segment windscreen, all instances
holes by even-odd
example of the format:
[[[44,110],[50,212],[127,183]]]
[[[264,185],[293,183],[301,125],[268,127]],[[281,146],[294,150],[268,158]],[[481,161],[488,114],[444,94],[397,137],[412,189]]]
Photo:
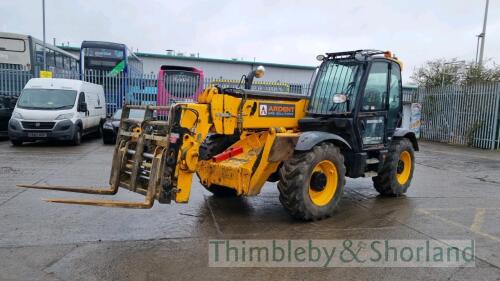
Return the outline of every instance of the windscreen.
[[[356,61],[341,61],[329,60],[322,64],[317,75],[309,106],[309,112],[315,114],[323,114],[344,113],[349,111],[353,108],[359,82],[360,75],[359,74],[360,63]],[[333,96],[336,94],[342,94],[347,96],[349,102],[337,104],[333,102]]]
[[[176,70],[165,71],[165,78],[164,76],[165,84],[165,90],[169,93],[171,97],[181,100],[186,99],[191,99],[195,96],[200,85],[200,78],[198,73],[186,71]]]
[[[140,109],[131,109],[129,115],[129,119],[132,119],[142,121],[144,118],[145,111]],[[112,118],[116,120],[119,120],[121,117],[122,113],[122,109],[118,109],[114,114]]]
[[[25,109],[55,110],[62,109],[69,109],[73,107],[75,103],[77,92],[73,90],[47,89],[24,89],[17,103],[17,107]]]
[[[23,52],[26,50],[25,41],[21,39],[9,38],[0,37],[0,51],[19,52]]]

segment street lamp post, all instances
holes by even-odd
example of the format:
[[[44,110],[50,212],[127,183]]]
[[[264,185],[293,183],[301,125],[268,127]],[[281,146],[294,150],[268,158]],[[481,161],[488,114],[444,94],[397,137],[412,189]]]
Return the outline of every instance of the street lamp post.
[[[486,34],[487,17],[488,13],[489,0],[486,0],[485,12],[484,17],[482,33],[480,34],[481,40],[481,44],[480,49],[478,62],[479,66],[482,66],[483,62],[484,49]]]
[[[45,22],[45,0],[42,0],[42,4],[43,24],[43,70],[46,70],[46,39]]]

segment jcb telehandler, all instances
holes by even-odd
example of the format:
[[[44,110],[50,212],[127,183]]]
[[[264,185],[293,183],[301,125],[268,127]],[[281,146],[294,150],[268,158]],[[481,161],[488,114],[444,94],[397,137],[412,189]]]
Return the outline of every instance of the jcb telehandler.
[[[156,200],[162,203],[187,203],[190,196],[192,177],[196,173],[204,187],[215,195],[228,196],[248,196],[257,195],[266,181],[278,181],[279,198],[286,210],[294,217],[306,220],[316,220],[331,216],[344,193],[345,177],[372,177],[375,189],[382,195],[396,196],[404,194],[410,185],[414,168],[414,151],[418,151],[417,139],[412,132],[398,128],[402,118],[402,105],[401,62],[389,52],[370,50],[345,51],[317,56],[321,63],[316,72],[312,89],[308,97],[296,94],[248,90],[248,82],[263,75],[263,68],[259,68],[245,77],[245,88],[226,88],[212,87],[205,89],[196,102],[175,104],[170,107],[125,105],[114,152],[109,188],[102,189],[31,185],[19,185],[23,187],[96,194],[116,194],[120,186],[146,196],[144,202],[73,199],[47,199],[51,202],[131,208],[150,208]],[[145,108],[145,118],[141,123],[128,118],[130,109]],[[168,112],[167,122],[153,117],[156,109],[158,117]]]

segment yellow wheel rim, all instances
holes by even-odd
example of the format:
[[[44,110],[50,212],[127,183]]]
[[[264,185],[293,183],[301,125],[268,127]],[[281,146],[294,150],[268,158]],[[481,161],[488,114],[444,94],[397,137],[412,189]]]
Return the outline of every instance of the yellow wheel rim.
[[[410,177],[412,166],[412,162],[410,153],[407,151],[402,151],[400,155],[398,163],[396,175],[397,175],[397,179],[398,183],[402,185],[407,183]]]
[[[309,187],[308,192],[312,203],[318,206],[322,206],[327,205],[331,201],[335,194],[337,189],[338,181],[338,175],[337,170],[335,164],[328,160],[323,160],[316,165],[311,174],[309,182]],[[311,185],[311,178],[315,172],[323,174],[326,178],[326,182],[322,188],[322,190],[318,190],[318,188],[313,188]]]

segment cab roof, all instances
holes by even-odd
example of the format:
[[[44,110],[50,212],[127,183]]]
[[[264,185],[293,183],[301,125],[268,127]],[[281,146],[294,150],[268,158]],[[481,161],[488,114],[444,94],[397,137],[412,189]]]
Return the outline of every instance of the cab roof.
[[[325,59],[355,59],[359,60],[362,59],[366,60],[371,57],[381,57],[398,63],[402,70],[404,64],[390,51],[384,51],[372,49],[362,49],[358,50],[338,52],[326,53]]]

